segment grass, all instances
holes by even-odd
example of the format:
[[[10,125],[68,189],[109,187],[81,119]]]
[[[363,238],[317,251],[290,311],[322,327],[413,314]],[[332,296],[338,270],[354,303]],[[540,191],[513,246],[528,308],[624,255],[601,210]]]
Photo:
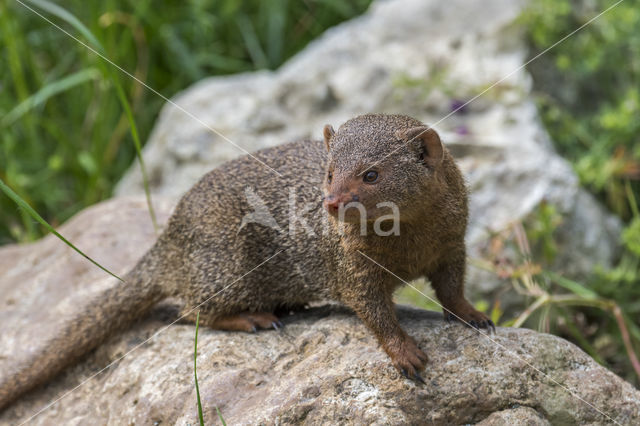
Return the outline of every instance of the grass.
[[[640,383],[640,367],[636,355],[640,350],[640,235],[640,145],[637,140],[640,129],[640,34],[637,30],[640,24],[640,0],[626,0],[528,66],[533,79],[536,100],[541,118],[559,152],[571,162],[582,184],[589,189],[613,212],[623,220],[624,228],[620,236],[623,253],[612,268],[595,267],[592,276],[580,283],[581,287],[591,292],[590,296],[577,292],[578,288],[562,277],[538,277],[539,282],[550,294],[551,300],[540,304],[544,307],[554,306],[550,309],[563,324],[559,332],[578,343],[593,356],[632,382]],[[533,56],[552,43],[614,4],[614,0],[575,3],[569,0],[541,0],[531,4],[520,18]],[[582,301],[576,305],[551,303],[557,293],[567,291]],[[538,240],[539,245],[551,249],[537,262],[544,266],[545,258],[553,257],[553,247]],[[542,234],[551,238],[552,234],[543,230]],[[539,318],[546,320],[544,310]]]
[[[147,91],[137,82],[108,65],[99,57],[14,0],[0,0],[0,64],[0,106],[0,179],[55,228],[82,208],[111,196],[115,184],[132,163],[150,131],[164,100]],[[297,2],[282,0],[259,1],[211,0],[166,3],[157,8],[151,0],[91,2],[68,0],[61,4],[40,0],[32,0],[25,3],[168,98],[203,77],[277,67],[329,27],[363,12],[372,0],[308,0]],[[24,211],[15,208],[12,200],[0,196],[0,244],[31,241],[47,233]]]
[[[585,28],[530,64],[528,68],[532,75],[540,115],[556,146],[562,155],[571,160],[582,183],[595,193],[614,212],[627,221],[631,217],[632,209],[628,202],[625,185],[630,185],[637,198],[640,193],[640,145],[637,138],[640,127],[638,116],[640,112],[640,33],[636,30],[640,25],[640,0],[625,0]],[[554,41],[591,19],[601,11],[614,4],[613,0],[601,0],[577,7],[569,0],[541,0],[530,5],[521,18],[533,56]]]
[[[194,344],[194,377],[195,385],[197,400],[197,407],[200,426],[204,426],[204,419],[202,406],[199,387],[197,375],[197,346],[198,342],[199,320],[199,311],[198,311],[196,320],[196,324]]]
[[[127,119],[137,158],[142,173],[143,183],[149,214],[155,230],[158,231],[158,227],[149,189],[149,184],[145,166],[141,151],[142,147],[140,141],[137,128],[129,102],[116,75],[115,71],[108,62],[104,48],[95,36],[77,18],[67,11],[57,5],[46,0],[24,0],[59,18],[70,25],[87,39],[90,44],[84,46],[103,60],[97,62],[102,73],[112,84],[117,94],[118,99]],[[37,94],[45,91],[53,93],[52,86],[61,89],[64,87],[61,83],[75,76],[74,82],[80,80],[77,75],[81,76],[88,71],[94,71],[91,69],[81,71],[44,87]],[[50,22],[47,18],[36,10],[27,5],[23,5],[30,11],[47,21]],[[51,23],[54,27],[62,32],[66,32],[58,25]],[[58,89],[57,94],[63,91]],[[69,34],[72,39],[74,37]]]
[[[48,223],[28,204],[21,198],[0,179],[0,188],[5,195],[6,195],[21,208],[21,211],[26,212],[29,216],[37,221],[46,229],[82,256],[99,268],[120,281],[124,282],[122,278],[115,274],[98,263],[79,249],[59,233]]]
[[[199,422],[200,426],[204,426],[204,418],[202,405],[201,400],[198,380],[197,375],[197,348],[198,342],[199,320],[199,311],[198,311],[196,320],[196,324],[194,344],[194,377],[196,393],[197,401],[197,407]],[[226,426],[226,423],[218,407],[216,405],[216,412],[223,426]]]
[[[544,247],[554,244],[555,229],[562,223],[554,218],[553,208],[544,202],[535,213],[523,223],[515,223],[510,228],[492,236],[488,249],[483,255],[483,259],[471,259],[472,265],[491,272],[502,278],[521,299],[524,307],[511,318],[501,318],[500,325],[516,327],[528,326],[544,332],[550,332],[573,341],[600,363],[610,368],[633,383],[640,384],[640,323],[636,320],[640,306],[632,295],[638,291],[633,287],[626,291],[609,291],[618,284],[603,278],[595,272],[593,277],[585,283],[570,279],[552,270],[554,251]]]

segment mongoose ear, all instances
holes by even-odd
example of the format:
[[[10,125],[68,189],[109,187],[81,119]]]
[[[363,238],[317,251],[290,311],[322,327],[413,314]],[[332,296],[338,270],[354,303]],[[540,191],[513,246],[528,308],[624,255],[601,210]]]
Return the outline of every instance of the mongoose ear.
[[[324,140],[327,151],[330,151],[330,142],[335,132],[332,126],[328,124],[324,126],[323,132]]]
[[[444,148],[438,134],[433,128],[426,126],[420,126],[418,127],[414,127],[407,130],[400,130],[396,132],[396,137],[409,141],[416,140],[420,140],[423,149],[426,156],[424,159],[425,163],[430,166],[436,166],[440,164],[444,157]]]

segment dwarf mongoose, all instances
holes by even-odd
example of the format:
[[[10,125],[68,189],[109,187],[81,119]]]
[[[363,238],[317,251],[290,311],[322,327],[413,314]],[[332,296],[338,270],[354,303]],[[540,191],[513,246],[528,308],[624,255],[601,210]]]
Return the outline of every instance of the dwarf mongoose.
[[[399,115],[367,114],[347,121],[335,132],[331,126],[324,127],[324,140],[295,142],[258,151],[254,156],[282,174],[281,178],[249,156],[237,158],[208,173],[183,196],[159,239],[119,284],[105,291],[94,303],[90,303],[69,322],[63,332],[47,341],[46,350],[33,356],[11,372],[0,373],[0,408],[30,389],[45,382],[99,344],[108,336],[146,313],[154,304],[167,297],[179,297],[188,309],[207,301],[200,309],[200,323],[215,329],[251,331],[280,325],[274,310],[330,299],[351,307],[375,335],[399,372],[418,381],[428,357],[398,324],[392,299],[393,292],[402,282],[365,256],[375,260],[406,281],[428,276],[448,319],[452,313],[474,327],[493,327],[493,323],[470,305],[463,295],[465,264],[465,230],[468,222],[467,192],[461,172],[433,129],[410,117]],[[263,199],[270,220],[247,220],[256,210],[250,199]]]

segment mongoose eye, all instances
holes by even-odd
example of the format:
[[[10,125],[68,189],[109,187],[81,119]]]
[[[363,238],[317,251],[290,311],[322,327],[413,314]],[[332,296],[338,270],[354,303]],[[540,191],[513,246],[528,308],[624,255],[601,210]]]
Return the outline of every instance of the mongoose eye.
[[[366,183],[374,183],[378,178],[378,174],[376,171],[370,170],[365,173],[363,177],[363,181]]]
[[[328,171],[327,176],[327,183],[329,183],[329,185],[332,181],[332,172],[330,171]]]

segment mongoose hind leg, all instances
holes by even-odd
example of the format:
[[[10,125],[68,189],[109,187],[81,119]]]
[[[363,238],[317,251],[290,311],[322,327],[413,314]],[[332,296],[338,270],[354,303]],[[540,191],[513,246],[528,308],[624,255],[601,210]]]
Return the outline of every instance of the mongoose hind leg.
[[[243,312],[236,314],[226,315],[222,316],[209,314],[201,312],[200,319],[200,324],[213,329],[229,331],[236,331],[255,332],[259,329],[268,329],[272,328],[277,330],[284,326],[274,314],[266,312]],[[197,313],[194,312],[185,317],[186,320],[195,323]]]
[[[468,302],[464,296],[464,279],[465,257],[463,253],[457,256],[452,256],[450,261],[443,265],[433,274],[429,276],[437,297],[444,307],[443,312],[446,321],[457,320],[462,322],[467,325],[477,329],[484,328],[495,331],[495,324],[485,314],[477,310]]]

